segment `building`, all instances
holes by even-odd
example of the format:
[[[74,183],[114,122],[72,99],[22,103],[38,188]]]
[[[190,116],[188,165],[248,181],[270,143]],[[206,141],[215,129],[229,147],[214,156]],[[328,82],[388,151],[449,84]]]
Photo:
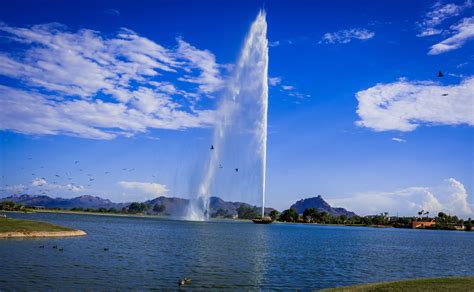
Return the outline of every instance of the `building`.
[[[424,228],[429,227],[436,224],[437,223],[433,220],[429,221],[412,221],[412,227],[413,229],[420,228]]]

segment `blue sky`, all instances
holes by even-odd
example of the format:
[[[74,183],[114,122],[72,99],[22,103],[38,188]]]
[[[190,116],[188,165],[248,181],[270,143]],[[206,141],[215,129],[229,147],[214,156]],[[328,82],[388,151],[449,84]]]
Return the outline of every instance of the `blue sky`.
[[[27,192],[69,197],[85,194],[99,195],[115,201],[146,200],[159,195],[193,197],[199,176],[195,171],[204,163],[212,135],[213,114],[227,76],[237,60],[248,29],[262,7],[267,11],[269,50],[269,83],[267,204],[282,210],[300,198],[321,195],[332,203],[365,214],[388,212],[409,215],[422,208],[432,211],[443,210],[465,216],[472,215],[474,178],[474,81],[472,77],[474,24],[471,1],[360,1],[353,3],[346,1],[265,1],[103,1],[97,2],[12,1],[0,3],[0,157],[3,195]],[[257,204],[260,199],[246,196],[228,198],[224,199],[244,200]],[[439,70],[444,71],[444,78],[436,77]]]

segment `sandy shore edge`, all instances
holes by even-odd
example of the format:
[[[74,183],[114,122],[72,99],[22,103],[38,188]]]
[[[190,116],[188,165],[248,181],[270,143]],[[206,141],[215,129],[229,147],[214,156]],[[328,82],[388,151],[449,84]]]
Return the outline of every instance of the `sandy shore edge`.
[[[28,238],[49,237],[62,237],[79,236],[83,236],[87,233],[81,230],[72,230],[70,231],[35,231],[13,232],[0,232],[0,238]]]

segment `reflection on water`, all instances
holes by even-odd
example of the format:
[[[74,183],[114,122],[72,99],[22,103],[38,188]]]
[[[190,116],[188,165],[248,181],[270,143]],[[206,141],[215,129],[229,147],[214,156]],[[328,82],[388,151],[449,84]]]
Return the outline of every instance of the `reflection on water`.
[[[24,240],[11,239],[0,241],[0,290],[43,290],[64,288],[98,290],[131,289],[137,290],[175,288],[178,278],[189,277],[194,281],[186,289],[224,289],[236,288],[244,290],[265,289],[296,289],[307,290],[366,282],[393,280],[405,278],[462,275],[474,275],[472,268],[472,247],[474,243],[474,233],[463,232],[360,228],[354,227],[329,227],[312,225],[286,224],[257,225],[250,223],[226,221],[192,222],[145,218],[135,218],[81,215],[39,214],[11,214],[12,217],[41,220],[82,229],[88,233],[86,237]],[[63,253],[53,248],[53,244],[64,248]]]

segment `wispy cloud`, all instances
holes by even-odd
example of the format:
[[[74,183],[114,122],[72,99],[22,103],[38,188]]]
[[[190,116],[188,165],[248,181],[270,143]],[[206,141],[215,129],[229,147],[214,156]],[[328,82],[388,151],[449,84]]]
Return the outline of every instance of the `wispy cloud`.
[[[299,99],[303,99],[311,97],[311,95],[302,93],[297,90],[295,86],[286,84],[282,84],[283,79],[281,78],[283,77],[270,77],[269,80],[269,85],[275,88],[277,88],[282,92],[291,97],[295,97]]]
[[[305,38],[300,38],[297,40],[287,39],[274,41],[270,41],[268,44],[269,47],[277,47],[285,45],[293,45],[298,42],[300,42],[304,39],[307,39]]]
[[[43,178],[35,178],[31,183],[32,186],[42,186],[48,184],[46,180]]]
[[[32,180],[31,185],[33,187],[37,187],[29,190],[32,191],[30,192],[37,193],[41,191],[41,190],[54,191],[63,190],[67,190],[73,192],[79,192],[84,190],[84,187],[82,185],[71,183],[64,184],[52,183],[48,182],[45,178],[41,177],[43,178],[36,178]],[[28,189],[24,187],[23,191]]]
[[[116,16],[120,16],[120,11],[116,9],[107,9],[104,11],[107,15],[108,14]]]
[[[405,143],[406,141],[407,140],[400,138],[395,137],[391,138],[391,140],[399,143]]]
[[[186,42],[182,38],[178,38],[178,46],[177,53],[185,60],[188,70],[192,69],[196,69],[200,72],[198,76],[185,75],[184,77],[179,78],[179,80],[198,84],[201,91],[205,93],[211,93],[221,88],[223,82],[220,76],[220,71],[214,55],[209,50],[200,50]]]
[[[353,28],[347,29],[331,33],[325,33],[319,43],[332,44],[340,43],[345,44],[350,42],[355,39],[360,40],[368,40],[374,37],[375,33],[366,29],[362,28]]]
[[[136,190],[142,192],[146,194],[155,195],[160,195],[166,193],[168,190],[166,186],[158,183],[145,182],[127,181],[122,181],[118,182],[119,185],[120,186],[127,189]]]
[[[269,85],[272,86],[276,86],[280,84],[282,80],[282,78],[280,77],[269,77],[268,82],[269,80]]]
[[[423,37],[437,35],[443,33],[444,29],[439,27],[442,23],[448,19],[458,16],[465,10],[472,7],[472,1],[468,0],[462,5],[458,5],[454,3],[443,4],[441,1],[439,1],[432,5],[429,11],[425,15],[423,20],[417,23],[418,28],[419,32],[417,35],[419,37]]]
[[[168,49],[128,29],[121,29],[114,37],[107,37],[96,31],[85,29],[74,32],[69,31],[67,27],[56,23],[23,27],[12,27],[0,22],[0,36],[20,45],[5,53],[0,51],[0,75],[7,76],[18,81],[19,86],[0,86],[0,129],[28,134],[49,135],[62,134],[95,139],[112,139],[118,135],[131,136],[139,132],[146,132],[149,128],[176,129],[207,126],[213,122],[213,112],[209,110],[195,110],[194,104],[204,96],[208,96],[220,88],[223,76],[213,54],[206,50],[200,50],[179,38],[177,49]],[[170,83],[172,79],[197,85],[192,92],[178,88],[176,84]]]
[[[272,40],[268,42],[268,46],[271,47],[276,47],[294,45],[299,45],[304,44],[308,42],[311,42],[311,38],[309,36],[305,36],[301,35],[300,36],[296,36],[291,38],[276,40]]]
[[[474,37],[474,17],[466,17],[462,18],[462,16],[474,6],[472,0],[468,0],[461,4],[450,3],[444,4],[440,1],[439,1],[432,5],[422,21],[416,23],[419,32],[416,36],[423,37],[438,35],[449,36],[449,37],[431,47],[428,53],[430,55],[436,55],[451,51],[462,47],[466,42]],[[446,20],[451,20],[451,25],[445,25]]]
[[[474,17],[465,18],[459,23],[455,25],[451,26],[451,30],[455,33],[450,37],[432,46],[428,53],[430,55],[436,55],[458,49],[464,45],[467,41],[474,38]]]
[[[435,216],[438,212],[444,212],[458,215],[465,218],[472,217],[474,206],[468,202],[468,194],[463,184],[454,178],[449,178],[439,185],[430,187],[422,187],[416,186],[388,192],[367,192],[354,194],[345,198],[333,199],[327,200],[332,204],[347,208],[361,215],[378,214],[382,212],[388,212],[392,215],[409,216],[416,216],[417,212],[423,210],[428,211]]]
[[[283,85],[281,86],[283,90],[288,91],[290,91],[294,89],[294,86],[288,85]]]
[[[376,131],[387,131],[391,130],[404,131],[412,131],[421,125],[455,125],[466,124],[470,126],[474,126],[474,94],[474,77],[464,78],[460,84],[456,85],[443,86],[436,83],[427,81],[423,82],[411,82],[404,80],[386,84],[378,84],[372,87],[357,93],[358,106],[357,113],[361,119],[355,123],[362,127],[366,127]]]

